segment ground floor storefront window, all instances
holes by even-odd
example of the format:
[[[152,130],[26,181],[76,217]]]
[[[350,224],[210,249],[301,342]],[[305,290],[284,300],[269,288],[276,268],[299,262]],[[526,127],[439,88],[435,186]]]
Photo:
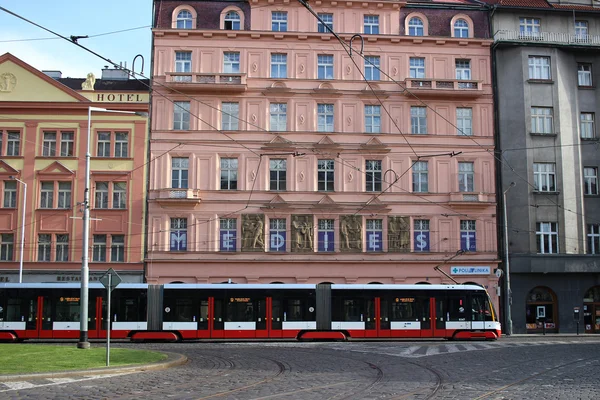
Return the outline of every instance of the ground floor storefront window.
[[[555,294],[549,288],[543,287],[537,287],[529,291],[526,302],[526,323],[527,333],[539,333],[545,330],[550,333],[554,332],[558,332],[558,317],[557,312],[558,308]]]
[[[592,288],[587,291],[584,297],[583,315],[585,331],[587,333],[600,333],[600,285]]]

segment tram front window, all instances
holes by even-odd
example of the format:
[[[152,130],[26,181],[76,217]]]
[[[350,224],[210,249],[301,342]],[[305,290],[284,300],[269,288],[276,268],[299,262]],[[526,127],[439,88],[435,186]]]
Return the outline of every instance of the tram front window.
[[[492,313],[490,309],[490,304],[487,295],[483,294],[473,294],[471,297],[472,305],[471,303],[472,313],[472,321],[492,321],[493,319]]]

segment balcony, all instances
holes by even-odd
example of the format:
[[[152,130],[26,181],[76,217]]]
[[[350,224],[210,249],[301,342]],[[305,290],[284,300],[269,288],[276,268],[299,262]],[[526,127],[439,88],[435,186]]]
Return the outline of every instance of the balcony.
[[[600,35],[579,35],[557,32],[547,32],[529,33],[517,31],[505,30],[500,30],[495,33],[494,38],[494,42],[516,42],[520,43],[525,42],[532,43],[568,45],[583,46],[600,46]]]
[[[150,190],[150,200],[160,204],[163,208],[171,206],[176,207],[185,207],[189,206],[193,207],[201,203],[200,190],[196,189],[186,189],[164,188],[165,189]]]
[[[449,200],[449,205],[454,208],[477,208],[479,207],[484,208],[495,204],[495,194],[468,192],[469,193],[461,192],[451,192]]]
[[[423,78],[419,79],[411,78],[407,78],[404,83],[406,89],[403,93],[409,97],[411,92],[419,97],[428,96],[437,97],[441,96],[478,97],[483,94],[482,83],[479,81],[470,80],[436,79]]]
[[[247,90],[246,78],[246,74],[234,73],[190,73],[166,72],[166,86],[170,87],[179,91],[186,92],[193,92],[212,91],[216,90],[220,92],[243,92]]]

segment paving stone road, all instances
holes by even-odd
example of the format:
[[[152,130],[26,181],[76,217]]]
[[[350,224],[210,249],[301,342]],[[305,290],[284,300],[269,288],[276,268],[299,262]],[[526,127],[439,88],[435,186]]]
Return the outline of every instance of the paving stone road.
[[[190,359],[187,364],[167,370],[107,375],[83,375],[74,377],[0,382],[0,399],[207,399],[324,399],[331,400],[354,399],[562,399],[600,399],[600,337],[512,337],[493,342],[391,342],[309,343],[270,342],[232,343],[117,344],[113,346],[144,348],[184,354]]]

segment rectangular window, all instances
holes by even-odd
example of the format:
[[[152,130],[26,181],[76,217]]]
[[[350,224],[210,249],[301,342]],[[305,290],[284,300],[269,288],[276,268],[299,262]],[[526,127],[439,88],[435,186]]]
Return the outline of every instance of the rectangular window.
[[[587,41],[588,39],[588,22],[579,20],[580,21],[575,21],[575,36],[576,40],[581,41]]]
[[[594,113],[586,113],[580,113],[580,134],[582,139],[591,139],[595,138],[595,134]]]
[[[459,162],[458,165],[459,169],[458,182],[459,188],[459,192],[474,192],[474,162]]]
[[[412,168],[413,188],[413,192],[428,192],[428,161],[419,161],[415,162]]]
[[[335,165],[334,160],[318,160],[318,191],[334,191],[334,181]]]
[[[192,69],[192,53],[188,51],[175,51],[175,72],[180,73],[190,73]],[[185,76],[187,77],[176,77],[179,78],[184,78],[175,80],[182,81],[188,81],[191,77]]]
[[[383,221],[380,219],[366,219],[366,252],[379,252],[383,251]]]
[[[115,145],[114,158],[128,158],[128,132],[115,132]]]
[[[115,209],[126,209],[126,195],[127,189],[126,191],[127,186],[126,182],[113,182],[113,203],[112,207]]]
[[[97,152],[96,156],[99,157],[110,157],[110,137],[111,133],[109,132],[98,132],[97,137]]]
[[[71,208],[72,188],[71,182],[58,182],[58,208],[66,209]]]
[[[318,58],[317,67],[318,74],[317,78],[321,80],[333,79],[333,55],[318,55],[317,58]]]
[[[92,256],[94,262],[106,262],[107,239],[107,235],[103,234],[102,235],[94,234],[93,237],[93,258]]]
[[[16,208],[17,185],[17,181],[4,181],[3,200],[3,208]]]
[[[366,192],[377,192],[382,190],[382,161],[378,160],[366,160],[365,170],[366,174]]]
[[[57,133],[55,132],[44,132],[43,135],[44,136],[43,143],[43,151],[42,155],[46,157],[55,157],[56,155],[56,147]]]
[[[380,56],[365,56],[364,66],[365,64],[364,71],[365,79],[369,80],[378,81],[380,80]]]
[[[584,195],[598,195],[598,167],[584,167]]]
[[[54,182],[42,182],[41,185],[40,208],[44,208],[48,209],[53,208],[54,204],[53,202],[54,186]]]
[[[172,179],[171,188],[188,188],[188,178],[189,158],[172,158],[172,166],[171,167]]]
[[[534,186],[537,191],[544,192],[556,192],[556,186],[555,163],[533,163],[534,179]]]
[[[540,34],[540,27],[541,23],[539,18],[529,18],[521,17],[519,20],[519,26],[520,34],[521,38],[526,39],[535,39],[539,38]]]
[[[272,12],[272,31],[285,32],[287,31],[287,12]]]
[[[9,156],[19,156],[20,154],[20,133],[18,132],[10,132],[9,130],[8,134],[6,155]]]
[[[411,106],[410,112],[411,114],[411,134],[427,134],[427,126],[426,107],[416,106]]]
[[[125,254],[125,242],[124,235],[112,235],[111,240],[111,257],[110,262],[124,262]]]
[[[224,52],[224,60],[223,73],[240,73],[240,52]]]
[[[174,101],[173,115],[173,119],[174,123],[173,128],[175,130],[190,130],[190,101]]]
[[[333,132],[334,128],[334,104],[317,104],[318,111],[318,120],[317,124],[318,132]]]
[[[270,103],[270,130],[273,131],[285,132],[287,129],[287,103]]]
[[[239,103],[235,102],[222,102],[222,114],[221,112],[222,119],[222,129],[229,131],[235,131],[239,129],[238,123],[239,121]]]
[[[334,219],[318,219],[318,252],[332,252],[335,250],[334,239]]]
[[[47,261],[47,262],[51,261],[51,234],[38,234],[38,261]]]
[[[414,251],[421,252],[428,252],[430,249],[430,221],[423,219],[414,220]]]
[[[221,252],[235,252],[237,248],[237,220],[234,218],[220,218],[220,241],[219,248]]]
[[[271,54],[271,78],[287,78],[287,54],[280,54]]]
[[[587,254],[600,254],[600,224],[587,224]]]
[[[379,16],[377,15],[365,15],[364,18],[364,29],[363,29],[365,34],[379,34]]]
[[[220,186],[221,190],[237,190],[238,174],[238,158],[221,158],[221,171]]]
[[[8,234],[0,234],[0,261],[13,261],[14,243],[14,234]]]
[[[317,31],[320,33],[327,33],[331,32],[326,28],[326,26],[333,30],[333,14],[318,13],[319,21],[318,19],[317,26]]]
[[[580,63],[579,65],[578,63],[578,86],[588,86],[586,87],[592,86],[592,68],[591,64],[584,64]]]
[[[460,220],[460,237],[461,245],[460,249],[464,251],[476,251],[476,220]]]
[[[286,169],[287,161],[284,159],[273,159],[269,161],[270,169],[270,190],[275,191],[286,191]]]
[[[416,79],[420,79],[425,78],[425,58],[421,58],[411,57],[409,63],[410,61],[410,71],[409,69],[410,74],[410,78]]]
[[[170,218],[170,236],[169,240],[170,244],[170,251],[187,251],[187,218]]]
[[[381,107],[378,105],[365,105],[365,133],[381,133]]]
[[[74,154],[74,132],[61,132],[60,153],[60,157],[72,157]]]
[[[548,107],[531,107],[531,129],[532,133],[547,134],[553,134],[553,109]]]
[[[269,251],[274,252],[286,252],[286,218],[281,218],[279,219],[270,219],[269,224]]]
[[[69,235],[65,234],[56,234],[56,251],[55,260],[59,262],[64,262],[69,261]]]
[[[109,206],[109,189],[108,182],[95,182],[95,208],[102,209],[107,209]]]
[[[550,57],[540,56],[530,56],[528,62],[529,79],[536,80],[551,80]]]
[[[456,79],[459,80],[471,80],[471,69],[470,60],[466,60],[462,59],[464,60],[456,60],[455,63],[455,67]]]
[[[457,135],[473,136],[472,125],[472,108],[456,108],[457,124]]]
[[[551,222],[537,222],[536,225],[536,231],[537,253],[540,254],[556,254],[559,252],[558,247],[558,236],[557,223]]]

